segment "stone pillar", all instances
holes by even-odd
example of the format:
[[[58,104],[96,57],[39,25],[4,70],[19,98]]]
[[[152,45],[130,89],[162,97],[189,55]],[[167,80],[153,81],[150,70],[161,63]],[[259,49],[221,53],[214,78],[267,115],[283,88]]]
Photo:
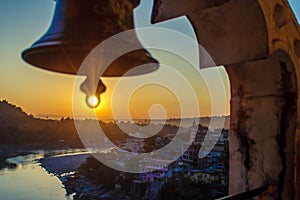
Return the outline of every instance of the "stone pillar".
[[[235,65],[225,66],[229,75],[231,86],[231,119],[229,169],[229,193],[234,194],[253,189],[265,185],[272,186],[275,190],[274,194],[269,194],[267,199],[273,199],[277,196],[285,197],[282,199],[294,199],[294,193],[293,183],[294,179],[294,155],[296,120],[296,93],[296,78],[292,67],[286,58],[281,60],[277,57]]]

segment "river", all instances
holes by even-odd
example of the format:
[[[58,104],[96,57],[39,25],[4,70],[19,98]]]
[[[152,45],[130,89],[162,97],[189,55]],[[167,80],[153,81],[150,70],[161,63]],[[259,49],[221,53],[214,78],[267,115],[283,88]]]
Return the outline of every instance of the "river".
[[[39,154],[32,154],[24,156],[20,156],[8,159],[10,163],[16,164],[16,168],[5,168],[0,171],[0,199],[7,200],[69,200],[73,199],[72,196],[67,196],[64,188],[60,180],[55,176],[48,173],[45,169],[40,166],[38,159],[43,158],[43,154],[41,153]]]

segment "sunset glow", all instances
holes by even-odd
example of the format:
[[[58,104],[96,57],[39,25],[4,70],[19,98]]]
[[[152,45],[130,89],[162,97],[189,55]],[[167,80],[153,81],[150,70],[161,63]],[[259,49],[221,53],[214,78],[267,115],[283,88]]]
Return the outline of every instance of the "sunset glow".
[[[92,108],[96,108],[100,102],[98,101],[100,101],[99,98],[94,95],[93,95],[89,97],[88,98],[88,102],[87,102],[90,107]]]
[[[157,118],[161,117],[161,109],[151,106],[160,105],[164,109],[167,117],[181,117],[181,108],[177,96],[169,92],[156,86],[149,86],[141,88],[135,92],[131,98],[127,99],[122,98],[126,95],[125,90],[117,93],[114,99],[116,106],[113,108],[118,110],[117,116],[113,116],[112,111],[112,97],[114,90],[120,79],[116,78],[103,78],[103,81],[107,87],[106,93],[101,94],[100,104],[94,109],[90,109],[99,103],[94,96],[87,100],[91,106],[87,106],[85,94],[78,90],[78,98],[74,100],[74,88],[75,76],[46,71],[32,66],[23,61],[21,57],[21,52],[27,48],[43,34],[49,26],[54,11],[55,1],[46,1],[42,3],[39,1],[32,1],[32,5],[27,2],[11,1],[11,5],[19,4],[14,13],[4,11],[1,14],[6,16],[11,19],[11,23],[1,24],[4,30],[0,39],[4,50],[1,54],[1,62],[3,73],[1,73],[0,86],[0,99],[5,99],[12,103],[22,107],[28,113],[40,117],[58,118],[65,117],[72,117],[73,113],[73,102],[79,108],[81,108],[82,117],[87,117],[96,116],[101,119],[117,117],[120,118],[126,116],[124,105],[129,103],[128,108],[132,118],[147,118],[151,112]],[[160,52],[148,50],[161,64],[173,67],[180,71],[189,82],[195,91],[198,99],[201,116],[207,116],[211,115],[211,100],[204,82],[186,62]],[[167,72],[161,67],[158,71],[153,73],[125,79],[120,83],[127,87],[135,86],[140,80],[151,81],[156,81],[163,80],[170,83],[183,91],[187,90],[176,77]],[[195,37],[192,27],[186,18],[181,18],[169,23],[165,23],[162,27],[170,27],[175,30],[180,27],[178,30],[191,37]],[[149,16],[141,9],[135,9],[135,24],[137,27],[150,26]],[[229,115],[229,98],[230,94],[229,81],[224,68],[219,68],[226,84],[225,88],[227,95],[227,110],[218,112],[218,115]],[[178,43],[173,43],[176,45],[193,56],[193,47]],[[138,36],[143,44],[147,43],[147,36]],[[187,97],[180,102],[186,105],[191,104]],[[195,116],[195,112],[191,106],[190,116]],[[14,42],[7,42],[10,38],[14,38]],[[19,13],[17,18],[15,13]],[[212,75],[210,79],[215,79]],[[147,10],[150,14],[151,9]]]

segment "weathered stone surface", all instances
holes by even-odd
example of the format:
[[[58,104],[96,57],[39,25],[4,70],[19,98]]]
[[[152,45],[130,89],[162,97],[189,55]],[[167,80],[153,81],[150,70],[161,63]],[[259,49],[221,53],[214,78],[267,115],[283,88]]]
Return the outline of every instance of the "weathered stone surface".
[[[298,185],[299,187],[300,179],[300,164],[299,166],[300,160],[300,152],[299,154],[300,150],[300,130],[297,130],[296,137],[296,147],[295,149],[297,153],[296,155],[295,162],[297,163],[296,168],[296,177],[294,183],[294,184],[297,188],[296,190],[296,194],[295,199],[300,199],[300,191]]]
[[[242,163],[242,155],[239,151],[233,152],[235,153],[230,154],[230,162],[231,160],[230,166],[230,170],[229,174],[230,180],[231,182],[235,182],[234,186],[233,184],[232,187],[237,191],[245,191],[247,190],[246,186],[248,185],[246,183],[247,181],[245,177],[246,177],[246,171]]]
[[[153,11],[154,15],[152,17],[152,23],[154,23],[178,17],[186,14],[187,13],[198,12],[196,11],[202,10],[208,8],[215,7],[216,3],[216,0],[201,0],[203,1],[195,0],[189,0],[184,2],[184,4],[183,5],[182,0],[163,0],[165,1],[158,0],[154,0],[154,7]],[[223,1],[224,4],[227,1]],[[173,6],[168,6],[171,4]]]
[[[257,171],[250,171],[249,173],[248,171],[247,177],[248,175],[249,189],[255,189],[265,184],[265,179],[264,174],[256,172]]]
[[[262,145],[263,159],[262,157],[263,171],[264,173],[267,177],[268,183],[274,185],[275,185],[279,182],[279,178],[278,176],[282,169],[282,159],[279,154],[279,150],[277,142],[274,137],[273,139],[269,139],[265,140],[263,144],[260,145]]]
[[[236,154],[235,150],[241,153],[240,166],[241,173],[236,171],[237,159],[234,160],[235,166],[231,166],[234,157],[230,157],[230,179],[230,189],[231,193],[237,193],[240,188],[237,180],[242,180],[245,184],[246,190],[252,189],[262,185],[272,185],[288,199],[293,199],[293,188],[283,183],[289,180],[293,180],[293,171],[294,163],[292,162],[294,153],[293,146],[296,121],[295,109],[292,108],[296,103],[296,95],[295,91],[296,85],[293,71],[288,60],[278,60],[276,55],[267,59],[236,65],[228,66],[227,69],[231,82],[232,93],[231,106],[231,133],[234,133],[230,138],[230,151]],[[258,71],[262,71],[262,76],[259,75]],[[242,177],[242,173],[247,177]],[[270,72],[271,76],[267,76]]]
[[[300,160],[299,134],[298,132],[297,157],[295,161],[295,135],[296,129],[300,130],[300,43],[300,28],[286,0],[254,0],[198,1],[192,0],[187,3],[177,0],[156,0],[154,17],[156,22],[183,15],[188,16],[195,29],[200,44],[210,53],[217,65],[225,65],[231,84],[231,119],[230,142],[230,193],[236,193],[267,184],[272,186],[274,192],[283,199],[299,199],[300,195],[300,180],[299,166]],[[270,193],[266,195],[266,199],[275,199]],[[297,167],[297,171],[295,174],[295,162]]]
[[[253,111],[251,117],[250,122],[251,120],[251,127],[248,134],[249,138],[255,141],[255,143],[266,141],[267,139],[271,139],[275,140],[277,135],[278,131],[280,125],[278,123],[279,119],[278,118],[278,110],[280,110],[279,103],[281,99],[280,95],[279,97],[264,97],[266,98],[260,97],[251,99],[249,103]]]
[[[235,84],[239,84],[231,88],[231,93],[233,97],[239,96],[240,91],[242,86],[247,90],[247,94],[242,95],[245,97],[264,96],[280,95],[279,91],[281,88],[280,80],[281,82],[281,74],[277,72],[281,70],[278,62],[275,62],[269,59],[265,59],[257,61],[248,62],[236,65],[228,66],[227,69],[231,81],[235,82]]]
[[[233,0],[221,6],[206,9],[201,12],[194,12],[186,15],[191,21],[195,28],[199,42],[210,54],[217,65],[226,65],[259,59],[259,58],[266,57],[267,53],[267,35],[265,27],[263,15],[258,5],[255,1],[243,0]]]

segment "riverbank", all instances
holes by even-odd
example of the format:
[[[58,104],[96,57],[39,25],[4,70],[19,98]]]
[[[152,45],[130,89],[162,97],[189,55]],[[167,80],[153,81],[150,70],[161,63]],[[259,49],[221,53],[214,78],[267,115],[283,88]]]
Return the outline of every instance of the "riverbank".
[[[30,154],[34,154],[39,149],[37,146],[31,145],[1,145],[0,148],[0,170],[5,167],[10,167],[11,163],[6,162],[6,159],[13,157],[20,156],[22,156]]]
[[[93,183],[91,180],[84,176],[78,175],[77,173],[75,177],[75,172],[81,165],[81,164],[85,163],[86,159],[92,155],[86,151],[81,153],[77,153],[65,154],[50,156],[39,159],[40,165],[42,167],[50,174],[52,174],[59,178],[64,186],[67,195],[73,194],[73,199],[77,200],[104,199],[100,197],[104,195],[110,190],[100,185]]]
[[[34,154],[19,155],[5,159],[8,165],[0,170],[0,199],[11,199],[42,200],[69,200],[73,199],[72,194],[66,196],[66,191],[62,182],[59,178],[48,173],[44,168],[40,166],[39,159],[43,158],[44,154],[43,152],[34,152]]]
[[[65,173],[66,174],[69,174],[73,172],[84,162],[85,162],[86,158],[90,156],[90,153],[86,152],[82,152],[84,153],[76,153],[57,155],[55,156],[45,157],[39,160],[39,163],[40,161],[42,167],[46,169],[48,173],[53,174],[59,177],[63,177]]]
[[[4,167],[8,166],[9,163],[6,162],[6,159],[13,157],[41,153],[45,155],[46,158],[48,156],[62,154],[79,152],[86,151],[84,148],[83,150],[81,146],[75,147],[77,146],[71,147],[67,147],[63,145],[50,145],[44,146],[46,145],[40,145],[33,144],[29,145],[0,145],[0,169],[4,168]]]
[[[55,177],[60,184],[56,183],[59,191],[59,188],[64,189],[67,200],[72,196],[72,199],[90,199],[91,195],[98,195],[100,191],[104,190],[95,186],[91,181],[84,177],[74,177],[73,175],[80,165],[86,161],[86,159],[91,154],[84,149],[60,149],[52,148],[42,149],[31,145],[29,146],[0,146],[0,159],[1,157],[0,165],[4,171],[2,175],[9,176],[11,175],[6,174],[10,172],[5,169],[13,170],[12,173],[29,174],[26,170],[27,166],[36,176],[29,180],[38,179],[44,179],[46,180]],[[19,179],[23,178],[21,174]],[[77,192],[79,194],[73,194]]]

